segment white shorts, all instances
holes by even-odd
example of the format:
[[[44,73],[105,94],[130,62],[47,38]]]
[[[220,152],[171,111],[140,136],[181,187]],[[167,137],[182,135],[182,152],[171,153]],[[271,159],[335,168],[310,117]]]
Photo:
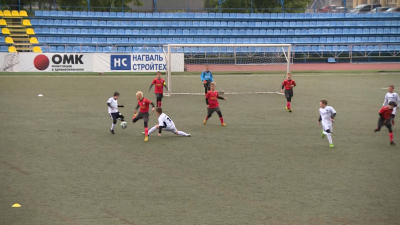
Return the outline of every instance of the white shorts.
[[[394,116],[396,114],[397,108],[398,107],[394,107],[392,113]]]
[[[323,131],[331,130],[330,131],[332,134],[333,128],[332,123],[322,123],[322,127]]]
[[[162,129],[165,131],[170,131],[174,133],[178,132],[177,131],[176,127],[173,125],[171,126],[169,126],[165,128]]]

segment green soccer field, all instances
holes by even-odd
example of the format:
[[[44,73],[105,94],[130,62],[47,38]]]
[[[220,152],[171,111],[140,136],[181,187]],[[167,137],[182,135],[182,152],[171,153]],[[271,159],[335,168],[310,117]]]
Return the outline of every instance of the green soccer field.
[[[145,144],[143,134],[143,121],[133,124],[131,120],[136,102],[135,93],[141,89],[150,100],[155,101],[155,96],[147,91],[153,76],[0,76],[0,225],[56,225],[60,224],[99,225],[135,225],[222,224],[226,225],[283,224],[359,224],[363,225],[398,224],[400,220],[400,120],[394,128],[394,139],[399,145],[390,147],[387,129],[374,133],[379,112],[389,83],[400,88],[399,72],[363,73],[304,73],[292,75],[297,84],[292,104],[293,113],[285,112],[286,100],[282,95],[272,94],[244,95],[226,95],[229,101],[219,101],[227,127],[221,127],[216,113],[205,126],[202,122],[206,114],[204,97],[199,95],[175,95],[163,99],[163,108],[180,130],[190,133],[192,137],[179,137],[165,131],[161,138],[153,134]],[[333,135],[334,149],[329,148],[327,139],[321,139],[320,128],[317,124],[319,99],[327,99],[337,112]],[[129,122],[126,130],[116,126],[116,135],[110,135],[111,120],[108,116],[106,102],[115,90],[121,93],[118,103],[127,106],[120,109]],[[150,113],[150,127],[157,123],[155,113]],[[22,208],[12,208],[13,203],[19,203]]]

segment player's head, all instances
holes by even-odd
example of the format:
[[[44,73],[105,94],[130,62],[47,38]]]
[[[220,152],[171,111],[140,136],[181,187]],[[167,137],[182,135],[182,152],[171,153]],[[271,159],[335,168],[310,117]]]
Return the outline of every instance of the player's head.
[[[157,76],[158,79],[162,78],[161,77],[161,73],[162,72],[158,71],[156,76]]]
[[[292,76],[292,74],[293,73],[289,72],[287,74],[287,79],[290,80],[291,80]]]
[[[391,94],[394,90],[394,85],[390,85],[388,88],[388,90]]]
[[[213,92],[215,89],[216,83],[215,82],[211,82],[210,84],[210,88]]]
[[[395,107],[397,107],[397,106],[396,102],[392,101],[391,100],[388,104],[388,107],[391,109]]]
[[[139,90],[136,94],[136,98],[139,100],[143,99],[143,93],[140,91]]]
[[[205,71],[209,72],[207,71],[209,71],[209,65],[207,63],[205,66]]]
[[[325,108],[327,104],[327,100],[321,100],[320,102],[320,106],[321,108]]]
[[[117,92],[114,92],[114,96],[113,94],[114,99],[118,99],[119,95],[120,95],[119,92],[115,91]]]
[[[156,111],[156,115],[159,116],[162,114],[162,108],[157,108]]]

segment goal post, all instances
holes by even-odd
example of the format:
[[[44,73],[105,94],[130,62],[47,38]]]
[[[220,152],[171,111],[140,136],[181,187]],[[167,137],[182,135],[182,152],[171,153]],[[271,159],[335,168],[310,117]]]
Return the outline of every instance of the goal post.
[[[206,66],[208,66],[217,85],[217,90],[221,91],[225,94],[247,94],[270,93],[280,93],[281,84],[286,74],[290,71],[291,51],[291,44],[170,44],[162,46],[166,60],[166,71],[168,86],[171,94],[204,94],[205,89],[200,77],[201,73],[205,70]]]

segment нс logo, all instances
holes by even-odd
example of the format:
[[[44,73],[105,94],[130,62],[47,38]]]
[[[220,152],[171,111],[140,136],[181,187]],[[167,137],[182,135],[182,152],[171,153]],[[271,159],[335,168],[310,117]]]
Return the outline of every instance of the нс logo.
[[[34,63],[35,68],[42,71],[47,69],[50,63],[48,57],[45,55],[41,54],[36,56],[33,63]]]

